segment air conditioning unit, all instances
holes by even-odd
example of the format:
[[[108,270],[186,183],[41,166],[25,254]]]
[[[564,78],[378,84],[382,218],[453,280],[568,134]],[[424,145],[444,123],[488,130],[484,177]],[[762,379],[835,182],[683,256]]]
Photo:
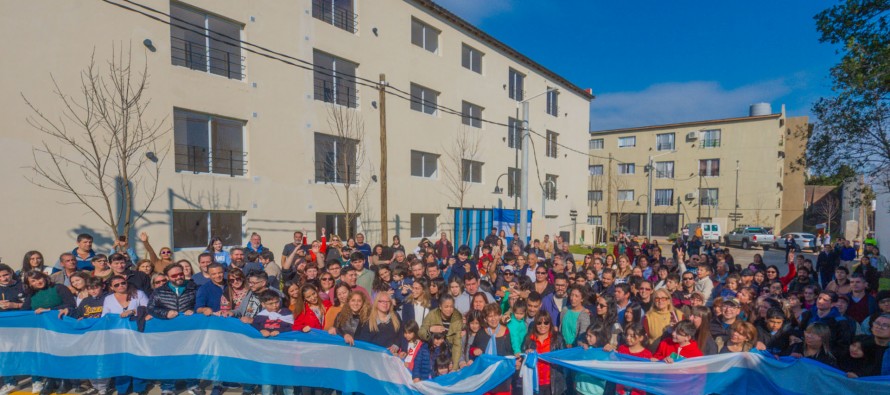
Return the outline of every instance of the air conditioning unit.
[[[694,132],[691,132],[687,133],[686,138],[687,141],[696,141],[698,138],[698,132],[692,131]]]
[[[688,193],[684,195],[686,200],[691,200],[695,199],[695,193]]]

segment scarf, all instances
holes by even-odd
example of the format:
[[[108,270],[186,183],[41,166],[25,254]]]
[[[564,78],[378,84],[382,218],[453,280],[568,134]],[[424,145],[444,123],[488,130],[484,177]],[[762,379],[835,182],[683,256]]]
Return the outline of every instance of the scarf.
[[[497,355],[497,349],[496,336],[498,332],[500,327],[500,322],[497,327],[493,329],[487,328],[486,332],[490,334],[490,338],[485,350],[485,354],[490,355]]]

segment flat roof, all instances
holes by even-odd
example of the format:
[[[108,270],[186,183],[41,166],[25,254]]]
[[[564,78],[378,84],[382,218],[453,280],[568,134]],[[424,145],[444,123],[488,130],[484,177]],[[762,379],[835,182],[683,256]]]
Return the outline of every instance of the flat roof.
[[[490,35],[431,0],[413,0],[413,1],[450,22],[466,30],[477,37],[481,41],[501,50],[537,71],[547,76],[588,100],[596,98],[591,92],[576,85],[559,75],[524,55]]]
[[[782,113],[777,113],[759,116],[753,116],[719,119],[668,124],[644,126],[629,128],[594,131],[590,131],[590,135],[597,134],[610,134],[654,130],[670,128],[678,128],[711,124],[762,120],[781,117]]]

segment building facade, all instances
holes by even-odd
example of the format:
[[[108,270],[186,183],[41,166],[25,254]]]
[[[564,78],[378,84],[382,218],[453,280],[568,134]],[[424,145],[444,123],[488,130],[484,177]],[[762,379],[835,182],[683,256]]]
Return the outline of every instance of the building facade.
[[[805,148],[807,117],[789,118],[782,112],[738,118],[723,119],[590,132],[589,148],[588,224],[605,226],[610,231],[625,230],[635,234],[646,234],[647,205],[651,202],[653,236],[666,236],[679,232],[683,225],[694,222],[718,222],[726,232],[736,226],[753,225],[773,227],[777,232],[798,231],[802,228],[804,177],[799,160]],[[651,191],[648,185],[651,170]]]
[[[149,76],[147,117],[162,123],[168,130],[159,142],[168,149],[149,156],[166,158],[158,174],[161,193],[135,231],[148,233],[155,246],[169,245],[185,258],[204,250],[210,237],[219,235],[227,246],[246,244],[247,235],[257,231],[276,255],[298,229],[313,237],[323,227],[346,238],[347,217],[354,232],[364,232],[370,242],[391,243],[381,237],[397,235],[411,248],[422,238],[453,231],[455,208],[513,208],[519,190],[520,102],[529,100],[530,155],[529,208],[535,210],[531,233],[537,237],[571,229],[570,211],[583,212],[586,156],[563,149],[585,145],[592,95],[429,0],[306,0],[279,2],[141,0],[136,2],[53,1],[8,2],[0,6],[6,37],[20,37],[6,45],[15,56],[6,58],[0,111],[8,122],[0,136],[4,148],[2,197],[10,225],[0,229],[3,255],[8,262],[32,248],[50,255],[72,249],[75,234],[92,233],[100,247],[112,244],[106,227],[81,205],[63,205],[73,197],[34,185],[33,148],[55,143],[29,125],[30,110],[22,96],[54,120],[63,113],[53,84],[73,96],[81,90],[81,75],[93,55],[102,69],[114,50],[132,48],[133,65],[147,65]],[[480,147],[472,157],[453,155],[455,142],[462,139]],[[352,127],[338,127],[344,117],[350,118]],[[463,200],[452,191],[460,183]],[[546,202],[547,219],[538,212]]]

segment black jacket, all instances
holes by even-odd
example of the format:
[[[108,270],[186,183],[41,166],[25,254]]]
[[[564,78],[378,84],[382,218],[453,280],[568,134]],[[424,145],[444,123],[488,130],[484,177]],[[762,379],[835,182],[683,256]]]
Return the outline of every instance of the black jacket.
[[[566,373],[565,369],[558,365],[554,364],[550,364],[551,371],[550,376],[550,384],[551,394],[563,394],[566,390],[566,380],[565,382]],[[551,332],[550,347],[550,351],[554,351],[561,350],[566,348],[565,341],[559,332]],[[537,347],[536,341],[529,334],[524,341],[521,352],[524,352],[529,350],[536,351]],[[535,332],[528,332],[531,334]],[[520,352],[520,350],[516,350],[515,351]]]
[[[128,285],[134,287],[137,289],[142,291],[149,297],[152,293],[151,282],[150,277],[142,272],[136,271],[128,271],[126,274]]]
[[[194,310],[196,301],[197,287],[193,282],[186,282],[184,291],[179,296],[170,288],[169,284],[160,287],[149,297],[148,310],[149,314],[157,318],[163,319],[167,319],[167,313],[170,311],[176,311],[182,313],[188,310]]]
[[[14,280],[12,284],[5,286],[0,286],[0,295],[2,295],[2,300],[7,300],[16,303],[23,303],[25,297],[23,288],[22,283]],[[0,311],[10,311],[17,310],[19,309],[0,309]]]

